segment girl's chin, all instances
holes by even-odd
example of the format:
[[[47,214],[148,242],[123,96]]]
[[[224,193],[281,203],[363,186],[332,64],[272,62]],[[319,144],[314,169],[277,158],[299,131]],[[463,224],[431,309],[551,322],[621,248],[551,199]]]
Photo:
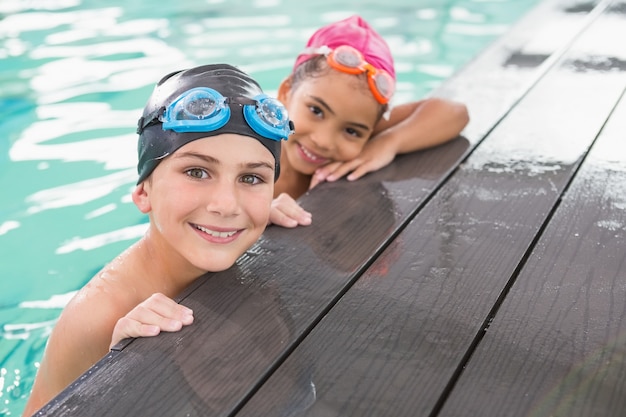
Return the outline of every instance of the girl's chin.
[[[303,175],[310,176],[314,175],[315,173],[322,165],[313,165],[300,160],[295,164],[292,164],[292,168],[299,173]]]

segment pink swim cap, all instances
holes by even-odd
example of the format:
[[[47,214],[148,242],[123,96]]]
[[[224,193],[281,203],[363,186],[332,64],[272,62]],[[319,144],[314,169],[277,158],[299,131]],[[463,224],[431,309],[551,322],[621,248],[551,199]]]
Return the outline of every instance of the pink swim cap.
[[[334,49],[342,45],[349,45],[360,51],[363,55],[366,61],[375,67],[387,71],[395,81],[396,77],[392,55],[387,43],[364,19],[357,15],[348,18],[330,24],[319,29],[312,35],[307,44],[307,48],[316,48],[324,46]],[[314,57],[315,55],[304,53],[298,56],[294,65],[294,69],[304,62]]]

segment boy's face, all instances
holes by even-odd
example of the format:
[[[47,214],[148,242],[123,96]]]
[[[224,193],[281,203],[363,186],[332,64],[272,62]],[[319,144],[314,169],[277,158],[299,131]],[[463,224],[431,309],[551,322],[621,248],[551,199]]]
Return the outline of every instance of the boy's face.
[[[357,157],[371,136],[378,118],[379,106],[370,91],[365,78],[329,69],[319,76],[305,78],[292,88],[287,82],[287,88],[281,88],[279,96],[289,111],[290,119],[295,123],[295,132],[283,146],[283,155],[286,155],[290,166],[303,174],[312,175],[319,167],[334,161],[348,161]]]
[[[151,232],[164,241],[170,249],[177,252],[191,264],[203,272],[208,271],[214,272],[229,268],[260,236],[268,223],[274,185],[274,157],[258,140],[237,134],[222,134],[216,136],[195,140],[185,145],[163,160],[155,169],[148,180],[143,183],[147,205],[138,207],[145,212],[150,212],[152,225]]]

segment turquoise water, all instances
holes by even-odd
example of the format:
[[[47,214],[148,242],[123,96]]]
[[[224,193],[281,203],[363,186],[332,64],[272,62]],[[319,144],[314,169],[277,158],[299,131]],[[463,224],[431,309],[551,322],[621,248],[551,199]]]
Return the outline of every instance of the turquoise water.
[[[142,235],[147,220],[132,204],[129,194],[136,179],[136,121],[153,85],[161,76],[173,70],[209,62],[229,62],[251,73],[271,95],[289,72],[294,58],[316,27],[358,12],[386,37],[395,56],[399,83],[396,103],[424,97],[501,34],[538,0],[419,0],[290,2],[275,0],[240,1],[192,0],[182,2],[46,0],[1,0],[0,7],[0,188],[3,192],[0,205],[0,416],[20,416],[50,331],[67,300],[107,262]]]

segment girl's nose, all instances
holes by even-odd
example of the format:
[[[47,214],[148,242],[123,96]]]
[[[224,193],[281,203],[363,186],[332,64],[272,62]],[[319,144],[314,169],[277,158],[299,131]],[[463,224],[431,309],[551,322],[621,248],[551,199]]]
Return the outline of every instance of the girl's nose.
[[[318,129],[311,135],[311,139],[318,149],[326,151],[333,149],[335,145],[336,141],[336,133],[331,129]]]

